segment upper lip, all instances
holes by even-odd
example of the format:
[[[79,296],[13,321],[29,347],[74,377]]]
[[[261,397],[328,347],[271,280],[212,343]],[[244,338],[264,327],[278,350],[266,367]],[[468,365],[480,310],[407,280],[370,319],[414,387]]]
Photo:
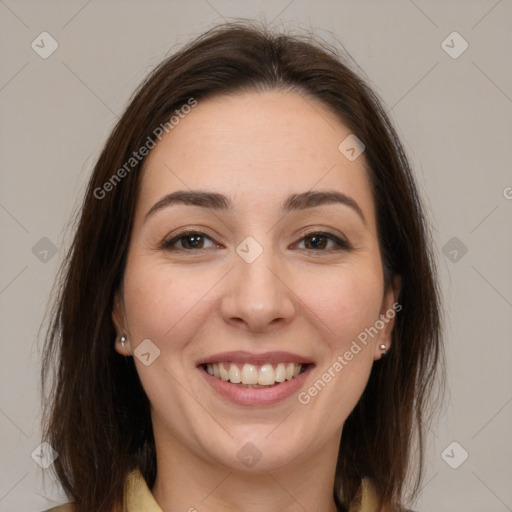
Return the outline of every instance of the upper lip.
[[[223,362],[243,363],[247,363],[255,365],[287,363],[291,362],[299,364],[310,364],[314,362],[311,359],[307,357],[283,351],[277,351],[258,353],[253,353],[245,351],[232,351],[230,352],[224,352],[205,357],[197,361],[196,365],[199,366],[207,364]]]

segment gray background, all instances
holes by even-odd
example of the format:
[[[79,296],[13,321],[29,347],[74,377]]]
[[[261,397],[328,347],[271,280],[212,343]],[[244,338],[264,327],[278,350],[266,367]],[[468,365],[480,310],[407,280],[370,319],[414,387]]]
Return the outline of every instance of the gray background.
[[[65,500],[57,486],[30,456],[39,444],[39,349],[37,335],[55,274],[70,237],[66,226],[102,145],[139,81],[162,59],[192,37],[216,23],[236,17],[264,20],[286,30],[304,26],[335,45],[331,33],[344,45],[387,106],[412,161],[434,228],[447,319],[446,340],[449,391],[447,405],[429,435],[428,469],[419,501],[414,506],[419,511],[503,512],[512,510],[512,405],[511,366],[512,288],[510,219],[512,215],[511,134],[512,104],[511,1],[444,1],[406,0],[383,2],[281,0],[238,2],[233,0],[141,1],[28,1],[0,0],[0,31],[2,59],[0,82],[2,184],[0,194],[0,211],[2,251],[0,266],[1,345],[0,370],[0,511],[37,511]],[[45,60],[30,46],[44,30],[50,33],[60,47]],[[470,46],[455,59],[444,50],[459,53],[463,40],[447,36],[456,30]],[[456,469],[464,457],[464,449],[470,456]]]

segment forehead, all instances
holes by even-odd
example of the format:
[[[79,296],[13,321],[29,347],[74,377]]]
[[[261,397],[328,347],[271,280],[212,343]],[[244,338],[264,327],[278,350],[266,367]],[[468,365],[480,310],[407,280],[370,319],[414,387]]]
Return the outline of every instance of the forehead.
[[[339,151],[338,146],[351,132],[332,111],[317,100],[294,92],[268,91],[226,95],[200,101],[152,150],[145,161],[139,200],[139,207],[146,211],[163,195],[179,189],[200,189],[220,192],[232,197],[235,205],[241,208],[246,204],[280,202],[284,196],[316,189],[335,188],[354,197],[367,212],[369,219],[373,218],[373,204],[363,155],[351,162]]]

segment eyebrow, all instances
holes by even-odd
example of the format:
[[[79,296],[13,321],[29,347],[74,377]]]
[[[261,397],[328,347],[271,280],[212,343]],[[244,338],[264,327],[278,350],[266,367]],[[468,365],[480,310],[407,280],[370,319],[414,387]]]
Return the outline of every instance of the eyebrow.
[[[217,210],[233,210],[233,202],[225,195],[213,192],[198,190],[178,190],[163,197],[149,209],[145,216],[145,220],[156,212],[173,205],[178,204],[183,204],[190,205]],[[341,204],[349,207],[357,213],[366,227],[366,219],[358,203],[352,198],[340,192],[332,190],[325,191],[310,191],[288,196],[281,207],[281,213],[287,213],[293,211],[301,210],[329,204]]]

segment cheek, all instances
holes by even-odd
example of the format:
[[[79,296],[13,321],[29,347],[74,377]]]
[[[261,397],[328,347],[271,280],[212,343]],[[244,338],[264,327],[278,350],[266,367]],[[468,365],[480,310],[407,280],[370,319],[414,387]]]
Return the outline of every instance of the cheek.
[[[208,310],[211,306],[208,293],[220,278],[213,272],[200,272],[187,269],[172,269],[164,263],[150,261],[146,258],[133,257],[126,269],[124,287],[125,304],[133,350],[144,340],[149,339],[157,346],[160,352],[155,362],[146,366],[134,356],[139,377],[151,403],[161,415],[165,415],[170,400],[177,404],[181,411],[187,410],[189,395],[181,393],[182,386],[176,384],[176,379],[184,378],[191,365],[188,346],[195,337],[208,316]]]
[[[299,394],[298,401],[304,406],[304,413],[310,418],[319,418],[317,428],[334,435],[358,402],[367,384],[374,360],[374,351],[369,336],[362,342],[358,336],[365,335],[365,330],[374,324],[378,318],[382,299],[381,286],[378,273],[357,271],[351,272],[347,270],[333,273],[327,278],[317,280],[317,285],[306,295],[305,310],[311,310],[310,318],[316,317],[317,330],[321,331],[325,349],[310,385]]]
[[[214,269],[208,266],[191,268],[184,266],[180,268],[172,268],[165,262],[153,262],[141,257],[135,257],[126,268],[124,293],[127,316],[129,321],[129,327],[134,347],[144,339],[150,339],[159,347],[163,355],[171,353],[178,356],[169,361],[172,365],[177,365],[179,359],[183,358],[182,364],[188,364],[185,357],[188,353],[182,351],[189,342],[195,338],[207,322],[212,309],[212,301],[215,295],[216,288],[221,282],[226,270],[219,267]]]
[[[318,320],[318,324],[324,333],[324,339],[330,340],[330,344],[333,348],[342,349],[360,334],[366,328],[374,324],[379,317],[382,298],[382,284],[379,274],[370,270],[366,271],[359,269],[339,269],[330,271],[323,275],[316,275],[313,287],[311,280],[298,286],[304,291],[298,295],[304,297],[305,311],[310,310]]]

